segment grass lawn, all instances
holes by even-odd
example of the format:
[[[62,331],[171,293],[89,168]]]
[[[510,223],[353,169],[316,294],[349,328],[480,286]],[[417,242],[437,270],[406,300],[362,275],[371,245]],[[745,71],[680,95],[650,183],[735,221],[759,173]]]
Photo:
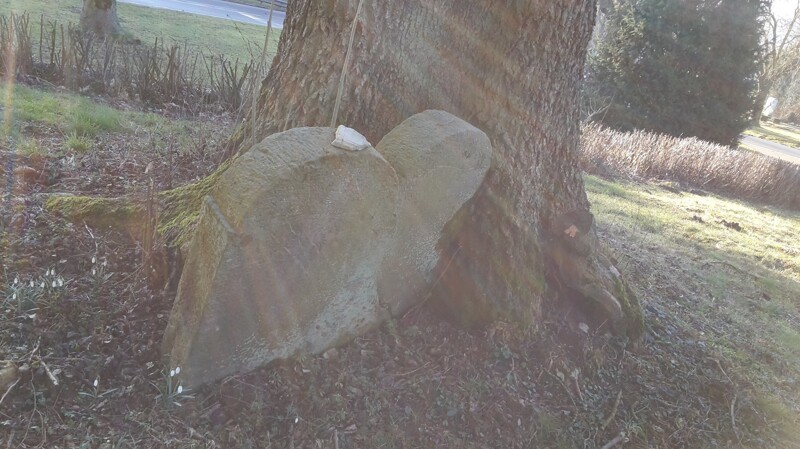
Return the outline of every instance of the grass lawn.
[[[144,45],[152,45],[156,37],[168,44],[174,43],[182,45],[186,43],[191,47],[208,55],[225,55],[231,60],[251,60],[251,54],[259,56],[261,47],[265,39],[266,27],[160,9],[156,9],[120,3],[118,7],[118,14],[123,27],[131,37],[141,40]],[[25,11],[30,14],[35,37],[37,35],[41,16],[46,22],[53,21],[77,24],[80,16],[82,0],[6,0],[0,3],[0,14],[6,15],[11,12],[20,13]],[[274,55],[281,30],[274,30],[269,42],[269,53]]]
[[[91,149],[93,139],[103,134],[131,134],[138,129],[146,130],[151,133],[155,131],[162,133],[177,129],[189,122],[168,120],[158,114],[133,111],[122,111],[76,94],[48,92],[21,85],[15,85],[10,95],[7,87],[0,88],[2,110],[10,112],[10,120],[6,128],[18,151],[25,154],[40,154],[52,157],[63,151],[74,150],[83,151]],[[64,137],[64,147],[52,147],[44,143],[44,139],[38,139],[44,134],[58,134]]]
[[[794,414],[778,404],[791,404],[798,400],[791,380],[800,374],[800,213],[765,207],[710,195],[697,195],[684,192],[674,193],[652,185],[624,184],[586,176],[586,185],[602,238],[610,244],[623,269],[645,298],[673,298],[659,304],[667,314],[675,317],[703,343],[714,348],[735,366],[738,373],[771,394],[759,396],[758,400],[777,415]],[[800,436],[795,429],[785,429],[796,438]]]
[[[796,148],[800,148],[800,129],[794,126],[787,124],[774,123],[763,121],[760,126],[748,129],[744,134]]]

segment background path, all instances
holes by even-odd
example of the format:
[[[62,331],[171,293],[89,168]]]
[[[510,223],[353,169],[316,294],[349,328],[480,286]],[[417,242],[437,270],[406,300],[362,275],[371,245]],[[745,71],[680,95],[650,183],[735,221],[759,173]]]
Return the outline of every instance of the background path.
[[[746,145],[750,148],[760,152],[764,154],[798,164],[800,164],[800,149],[793,148],[785,145],[751,136],[745,135],[741,137],[740,142]]]
[[[266,26],[269,15],[269,9],[229,2],[222,0],[119,0],[119,2],[155,8],[166,9],[207,16],[232,20],[247,23]],[[282,29],[285,16],[285,12],[276,9],[273,13],[272,27],[278,29]]]

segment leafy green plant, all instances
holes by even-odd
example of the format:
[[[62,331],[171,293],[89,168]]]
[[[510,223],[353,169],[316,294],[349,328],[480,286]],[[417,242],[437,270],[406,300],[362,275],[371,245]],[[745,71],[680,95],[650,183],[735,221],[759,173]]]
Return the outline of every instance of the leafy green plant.
[[[106,260],[99,262],[96,256],[92,256],[92,266],[91,275],[92,283],[91,298],[97,298],[101,288],[114,274],[110,272],[106,272],[107,264]]]
[[[105,391],[101,391],[99,385],[99,377],[96,377],[92,385],[92,388],[88,391],[82,391],[77,394],[82,396],[86,396],[90,397],[94,399],[99,399],[117,390],[117,388],[110,389]]]
[[[151,383],[159,393],[156,397],[156,401],[162,402],[169,406],[181,406],[179,401],[182,399],[194,399],[193,395],[188,394],[190,390],[182,387],[177,376],[179,376],[181,371],[181,367],[177,367],[164,374],[164,387],[163,391],[157,384],[151,382]]]
[[[42,307],[48,307],[54,305],[62,296],[66,283],[63,277],[56,275],[55,269],[47,269],[44,275],[33,278],[26,281],[15,276],[12,282],[4,289],[2,305],[13,305],[18,313],[23,312],[27,312]]]

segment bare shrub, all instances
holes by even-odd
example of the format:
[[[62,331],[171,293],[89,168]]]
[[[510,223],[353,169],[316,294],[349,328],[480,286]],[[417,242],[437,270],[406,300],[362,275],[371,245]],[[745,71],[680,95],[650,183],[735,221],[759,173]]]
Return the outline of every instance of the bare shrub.
[[[15,77],[31,76],[78,91],[90,91],[112,95],[124,95],[154,106],[176,104],[195,114],[212,106],[233,112],[241,111],[247,93],[259,86],[266,61],[266,54],[249,62],[230,61],[223,56],[208,57],[199,52],[191,51],[187,45],[166,45],[157,38],[152,46],[112,38],[102,39],[90,33],[84,33],[77,27],[40,20],[38,42],[34,45],[33,32],[29,15],[0,16],[0,73],[7,75],[10,70]],[[38,54],[33,53],[38,44]]]
[[[0,16],[0,72],[5,73],[8,71],[13,71],[13,75],[23,75],[29,73],[33,65],[32,46],[30,21],[28,15],[18,15],[12,14],[9,16]]]
[[[614,175],[634,179],[659,179],[675,181],[724,195],[800,210],[800,166],[754,152],[715,144],[694,138],[679,138],[642,131],[619,132],[593,124],[583,126],[581,164],[586,172],[599,175]]]

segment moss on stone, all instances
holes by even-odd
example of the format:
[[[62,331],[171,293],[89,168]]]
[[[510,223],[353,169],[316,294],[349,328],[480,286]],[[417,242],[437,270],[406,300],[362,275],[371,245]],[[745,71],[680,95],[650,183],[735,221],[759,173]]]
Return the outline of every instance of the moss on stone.
[[[110,227],[121,228],[133,232],[143,224],[145,217],[145,210],[143,205],[128,197],[102,198],[83,196],[59,195],[48,198],[45,204],[46,209],[60,213],[71,221],[83,221],[95,227]]]
[[[222,173],[230,166],[230,162],[225,162],[212,174],[194,183],[160,193],[159,198],[161,210],[158,230],[160,234],[177,247],[182,247],[190,242],[194,228],[198,220],[203,198],[210,193]]]
[[[57,195],[47,199],[45,206],[48,210],[60,213],[71,221],[83,221],[94,227],[112,227],[125,230],[137,237],[146,220],[146,208],[141,200],[127,196],[112,198],[104,198],[81,196]],[[199,217],[203,197],[209,193],[220,176],[230,165],[226,162],[210,175],[194,183],[159,193],[159,220],[158,231],[170,243],[178,247],[185,246],[191,239],[195,225]]]

